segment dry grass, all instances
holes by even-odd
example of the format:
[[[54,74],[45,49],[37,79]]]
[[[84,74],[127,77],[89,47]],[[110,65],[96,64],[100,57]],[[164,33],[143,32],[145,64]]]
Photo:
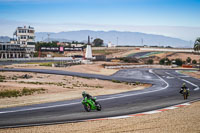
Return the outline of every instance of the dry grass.
[[[72,133],[70,132],[77,133],[89,132],[92,133],[120,133],[124,132],[129,133],[135,132],[133,133],[199,133],[200,131],[200,101],[189,106],[183,107],[178,109],[167,111],[161,113],[149,115],[140,116],[131,118],[112,120],[94,121],[84,122],[74,123],[55,125],[46,126],[30,127],[19,128],[9,129],[4,129],[0,130],[0,133],[38,133],[38,132],[43,133]]]
[[[172,59],[180,58],[185,61],[189,56],[192,60],[196,60],[199,61],[200,57],[200,55],[196,55],[192,53],[177,53],[171,56],[169,56],[170,61]]]
[[[113,83],[112,81],[108,81],[95,79],[91,79],[83,78],[68,76],[57,75],[43,74],[32,73],[12,72],[3,72],[0,74],[6,77],[6,82],[1,82],[0,89],[0,91],[8,90],[15,91],[20,91],[24,89],[25,87],[31,90],[32,89],[38,89],[42,88],[46,90],[45,93],[40,94],[36,93],[32,94],[33,95],[19,97],[15,98],[0,98],[0,108],[10,107],[14,106],[27,105],[39,103],[51,102],[64,100],[68,100],[72,99],[81,98],[81,95],[82,91],[86,91],[92,95],[94,96],[99,95],[118,93],[127,91],[143,89],[150,86],[151,85],[128,85],[124,83]],[[26,79],[22,78],[21,78],[24,74],[27,74],[33,78]],[[15,77],[14,79],[11,77]]]

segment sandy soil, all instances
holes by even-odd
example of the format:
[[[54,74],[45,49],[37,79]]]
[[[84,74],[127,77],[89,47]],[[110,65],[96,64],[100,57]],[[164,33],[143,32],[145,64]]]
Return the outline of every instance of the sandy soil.
[[[124,83],[115,83],[111,81],[107,81],[95,79],[90,79],[68,76],[57,75],[43,74],[32,73],[10,72],[1,72],[0,75],[3,75],[7,77],[7,82],[0,82],[0,91],[3,90],[13,90],[11,89],[19,90],[23,89],[25,87],[29,89],[34,88],[42,88],[46,89],[46,92],[41,94],[36,94],[28,96],[24,96],[16,98],[0,98],[0,108],[15,106],[32,104],[49,102],[65,100],[80,98],[81,98],[81,94],[83,90],[89,93],[94,96],[100,95],[117,93],[134,90],[143,89],[150,86],[151,85],[128,85]],[[23,74],[27,74],[34,77],[29,79],[19,78],[19,77],[25,75]],[[17,80],[12,79],[13,76],[18,77]]]
[[[173,55],[168,57],[169,59],[173,59],[180,58],[183,60],[186,60],[189,56],[192,60],[196,60],[199,61],[200,57],[200,55],[196,55],[191,53],[177,53]]]
[[[76,72],[87,73],[96,74],[107,75],[111,75],[117,72],[119,70],[115,69],[106,69],[101,65],[107,62],[95,62],[92,64],[85,64],[77,65],[66,67],[53,67],[39,66],[37,63],[33,64],[16,64],[3,66],[1,67],[8,68],[20,68],[37,69],[45,69],[60,70]]]
[[[72,123],[56,125],[43,126],[33,127],[15,128],[13,129],[0,129],[0,133],[38,133],[36,132],[45,133],[67,133],[71,132],[76,133],[81,133],[85,132],[94,133],[120,133],[125,132],[130,133],[134,132],[135,133],[186,133],[199,133],[200,131],[200,102],[196,102],[189,106],[186,106],[178,109],[167,111],[161,113],[149,115],[139,116],[130,118],[113,120],[92,121],[86,122]]]
[[[125,57],[131,54],[141,52],[146,52],[144,51],[139,50],[131,49],[133,50],[129,50],[121,52],[111,54],[110,57],[115,57],[117,58],[121,57]]]

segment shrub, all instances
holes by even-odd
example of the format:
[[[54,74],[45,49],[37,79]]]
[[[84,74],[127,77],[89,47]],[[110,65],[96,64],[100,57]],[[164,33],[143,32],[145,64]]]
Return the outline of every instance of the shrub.
[[[138,81],[136,81],[135,84],[138,85],[141,83]]]
[[[6,77],[1,75],[0,76],[0,82],[4,82],[4,81]]]
[[[8,98],[12,97],[16,97],[20,96],[20,91],[16,90],[5,90],[0,92],[0,97],[4,98],[5,97],[10,97]]]
[[[148,59],[146,63],[149,64],[153,64],[154,63],[153,59],[149,59],[149,61]]]
[[[112,79],[112,82],[117,83],[121,83],[121,81]]]
[[[175,63],[176,65],[181,66],[182,66],[183,62],[182,59],[178,58],[174,60],[177,61]]]
[[[192,59],[189,57],[186,59],[187,63],[191,63]]]
[[[24,88],[21,90],[6,90],[0,91],[0,98],[9,97],[7,98],[13,97],[17,97],[27,95],[31,95],[36,92],[39,93],[41,93],[47,90],[43,89],[45,88],[33,89]]]
[[[120,60],[121,60],[128,63],[138,63],[138,59],[137,59],[133,57],[123,57],[125,58],[120,58]]]
[[[192,60],[192,64],[197,64],[197,61],[196,60]]]
[[[168,59],[168,58],[164,58],[160,60],[159,63],[161,65],[171,65],[171,60]]]

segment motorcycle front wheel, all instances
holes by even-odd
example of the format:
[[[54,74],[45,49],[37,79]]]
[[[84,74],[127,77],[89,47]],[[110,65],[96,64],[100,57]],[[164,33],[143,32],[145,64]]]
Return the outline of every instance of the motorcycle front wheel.
[[[88,112],[92,111],[91,110],[91,108],[89,104],[85,105],[84,106],[85,110]]]
[[[101,105],[98,103],[96,103],[97,111],[101,111]]]

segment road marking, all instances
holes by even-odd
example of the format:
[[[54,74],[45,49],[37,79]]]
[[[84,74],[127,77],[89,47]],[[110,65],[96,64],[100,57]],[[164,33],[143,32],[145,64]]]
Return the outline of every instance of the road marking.
[[[58,107],[66,106],[71,105],[80,104],[80,102],[74,102],[76,103],[63,104],[59,105],[55,105],[43,107],[38,107],[26,109],[15,110],[9,111],[4,111],[0,112],[0,114],[11,113],[17,112],[28,111],[35,110],[44,109]]]
[[[193,90],[196,91],[200,89],[199,86],[187,80],[183,79],[181,79],[181,80],[190,84],[192,84],[190,85],[197,87]]]
[[[174,79],[174,77],[167,76],[166,78],[169,79]]]
[[[175,72],[179,74],[183,74],[182,75],[190,77],[190,76],[187,75],[180,72],[180,70],[176,70]],[[197,80],[200,80],[200,79],[193,77],[191,77]]]
[[[184,76],[178,76],[178,80],[179,79],[190,84],[192,84],[190,85],[197,87],[193,90],[196,91],[200,89],[199,86],[187,80],[180,78]],[[164,73],[166,73],[172,76],[173,76],[173,74],[166,72]],[[185,76],[189,77],[190,76],[185,75],[184,78]],[[177,73],[177,70],[176,71]]]
[[[192,105],[189,103],[182,103],[184,104],[180,104],[164,108],[156,110],[144,112],[139,113],[135,114],[126,115],[113,117],[109,117],[97,119],[93,119],[85,120],[86,121],[94,121],[95,120],[96,121],[103,120],[118,119],[122,119],[127,118],[140,116],[154,114],[159,113],[170,110],[180,108],[182,107]]]
[[[104,101],[114,99],[126,97],[138,95],[149,93],[151,93],[167,89],[169,86],[169,85],[166,81],[156,74],[154,73],[152,69],[150,69],[149,72],[154,74],[155,75],[167,85],[163,88],[155,90],[143,92],[135,93],[131,94],[127,94],[119,96],[115,97],[117,96],[114,96],[102,99],[96,100],[99,101]],[[24,109],[16,110],[8,111],[4,111],[0,112],[0,114],[11,113],[26,111],[38,110],[43,109],[52,108],[66,106],[79,104],[82,102],[74,102],[76,103],[71,103],[65,104],[55,105],[43,107],[39,107]]]
[[[132,116],[117,116],[115,117],[109,117],[109,119],[117,119],[128,118]]]
[[[153,114],[161,112],[158,110],[155,110],[153,111],[146,112],[143,114]]]
[[[155,73],[154,73],[152,69],[150,69],[149,72],[154,74],[155,75],[164,82],[167,86],[162,89],[163,90],[169,87],[168,81],[167,83],[163,78],[162,78]]]

